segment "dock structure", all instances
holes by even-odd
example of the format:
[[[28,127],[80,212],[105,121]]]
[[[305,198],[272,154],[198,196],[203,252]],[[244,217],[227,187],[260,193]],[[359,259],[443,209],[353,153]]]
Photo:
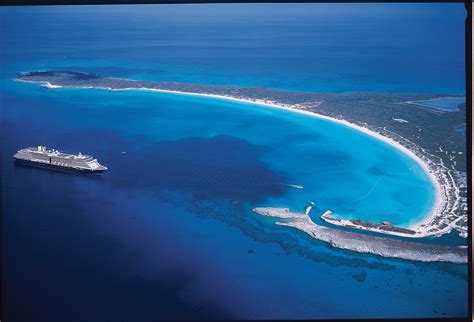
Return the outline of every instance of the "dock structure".
[[[416,231],[392,225],[390,222],[386,221],[379,223],[367,222],[360,220],[349,220],[330,217],[333,211],[327,210],[320,216],[324,221],[334,225],[342,226],[350,228],[365,230],[380,233],[394,235],[404,237],[418,237]]]
[[[308,206],[305,208],[305,215],[308,216],[311,211],[313,207],[313,204]]]
[[[326,210],[321,216],[321,218],[326,217],[324,216],[328,216],[333,212],[330,210]]]
[[[299,189],[303,189],[304,187],[305,186],[295,184],[281,183],[276,183],[278,184],[294,188]]]

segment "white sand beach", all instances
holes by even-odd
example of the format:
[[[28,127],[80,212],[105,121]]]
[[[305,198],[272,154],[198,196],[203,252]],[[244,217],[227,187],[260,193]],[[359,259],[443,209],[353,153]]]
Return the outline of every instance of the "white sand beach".
[[[104,89],[114,91],[139,90],[196,96],[236,101],[243,103],[254,104],[267,107],[280,109],[302,114],[307,116],[326,120],[344,125],[384,142],[404,153],[417,162],[426,173],[430,179],[436,191],[436,196],[434,204],[431,209],[422,220],[414,224],[410,225],[410,229],[417,231],[416,237],[425,237],[433,234],[428,232],[432,227],[430,223],[437,217],[440,216],[447,197],[443,190],[439,181],[435,174],[436,170],[431,168],[432,167],[412,151],[398,142],[381,134],[362,126],[351,123],[343,119],[337,119],[310,111],[297,109],[294,105],[286,104],[260,99],[249,99],[237,97],[211,94],[186,92],[149,88],[120,88],[120,89],[101,87],[95,87],[93,88]],[[44,82],[42,86],[53,89],[63,87]],[[92,88],[90,87],[73,87],[76,88]]]

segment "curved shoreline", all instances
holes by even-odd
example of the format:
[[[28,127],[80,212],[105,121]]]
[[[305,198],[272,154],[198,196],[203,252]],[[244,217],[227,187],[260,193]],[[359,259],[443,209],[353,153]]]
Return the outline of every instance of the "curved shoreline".
[[[260,99],[252,99],[223,95],[204,93],[200,93],[142,87],[131,87],[117,88],[98,86],[68,86],[54,85],[46,81],[29,81],[16,78],[16,81],[36,83],[40,83],[45,87],[53,89],[60,88],[100,89],[114,91],[125,91],[129,90],[147,91],[167,93],[203,97],[235,101],[241,103],[253,104],[265,107],[270,107],[302,114],[308,116],[333,122],[346,126],[386,143],[414,160],[424,171],[430,180],[435,190],[435,201],[429,212],[421,219],[408,227],[411,229],[417,231],[417,235],[413,238],[419,238],[441,234],[439,233],[429,233],[429,223],[433,221],[441,213],[443,205],[447,204],[446,195],[437,177],[433,174],[435,170],[431,169],[429,165],[411,150],[393,139],[371,130],[365,127],[349,122],[343,119],[339,119],[320,114],[315,112],[298,109],[295,105]],[[449,231],[452,229],[448,225]],[[424,225],[428,225],[427,229]]]
[[[253,100],[221,95],[198,93],[185,92],[146,88],[125,88],[121,89],[103,88],[102,89],[114,91],[131,90],[138,90],[159,92],[212,98],[229,100],[241,103],[253,104],[266,107],[270,107],[280,109],[297,113],[312,117],[337,123],[349,127],[379,140],[402,152],[415,161],[425,172],[435,189],[435,201],[428,214],[414,224],[409,225],[409,229],[416,230],[424,223],[437,215],[438,211],[442,204],[444,196],[441,191],[441,187],[437,179],[433,174],[433,170],[422,160],[414,153],[410,150],[394,140],[371,130],[347,121],[329,117],[318,113],[302,110],[290,107],[290,105],[274,103],[268,103],[262,100]],[[48,84],[46,87],[51,88],[59,88],[56,86]],[[423,235],[424,236],[413,236],[416,237],[427,237]]]
[[[302,110],[276,103],[267,103],[263,101],[244,99],[234,97],[219,95],[209,94],[193,93],[174,91],[155,89],[144,88],[138,90],[144,90],[171,93],[185,95],[199,96],[236,101],[242,103],[246,103],[275,108],[298,113],[308,116],[333,122],[349,127],[372,137],[381,141],[402,152],[415,161],[425,172],[435,189],[435,201],[428,214],[414,224],[412,224],[408,227],[413,230],[417,230],[424,222],[436,216],[440,207],[441,207],[444,195],[441,191],[441,186],[438,180],[433,174],[433,170],[422,160],[414,153],[410,150],[394,140],[366,128],[347,121],[329,117],[321,114]],[[108,88],[108,90],[116,91],[119,90],[133,90],[133,88],[121,89],[114,89]],[[418,237],[426,237],[424,236],[415,236]]]

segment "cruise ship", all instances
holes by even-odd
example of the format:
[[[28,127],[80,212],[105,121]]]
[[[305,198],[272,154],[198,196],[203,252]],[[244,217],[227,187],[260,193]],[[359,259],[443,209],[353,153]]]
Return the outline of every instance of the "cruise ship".
[[[38,167],[58,170],[79,172],[86,173],[101,173],[108,169],[99,163],[96,159],[88,155],[84,155],[79,152],[77,155],[65,153],[54,149],[48,149],[44,146],[39,146],[37,147],[32,147],[19,150],[13,157],[15,163],[17,164]]]

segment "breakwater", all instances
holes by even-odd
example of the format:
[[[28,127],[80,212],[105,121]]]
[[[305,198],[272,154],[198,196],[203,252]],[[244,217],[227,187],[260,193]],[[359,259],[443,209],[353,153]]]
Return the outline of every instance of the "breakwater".
[[[467,248],[434,245],[403,241],[401,240],[356,233],[330,228],[315,224],[306,214],[292,212],[287,208],[257,207],[252,210],[256,213],[264,216],[283,219],[274,223],[278,225],[292,227],[304,232],[316,239],[327,243],[336,248],[363,253],[367,253],[389,258],[396,258],[415,261],[430,262],[438,262],[467,263]]]

